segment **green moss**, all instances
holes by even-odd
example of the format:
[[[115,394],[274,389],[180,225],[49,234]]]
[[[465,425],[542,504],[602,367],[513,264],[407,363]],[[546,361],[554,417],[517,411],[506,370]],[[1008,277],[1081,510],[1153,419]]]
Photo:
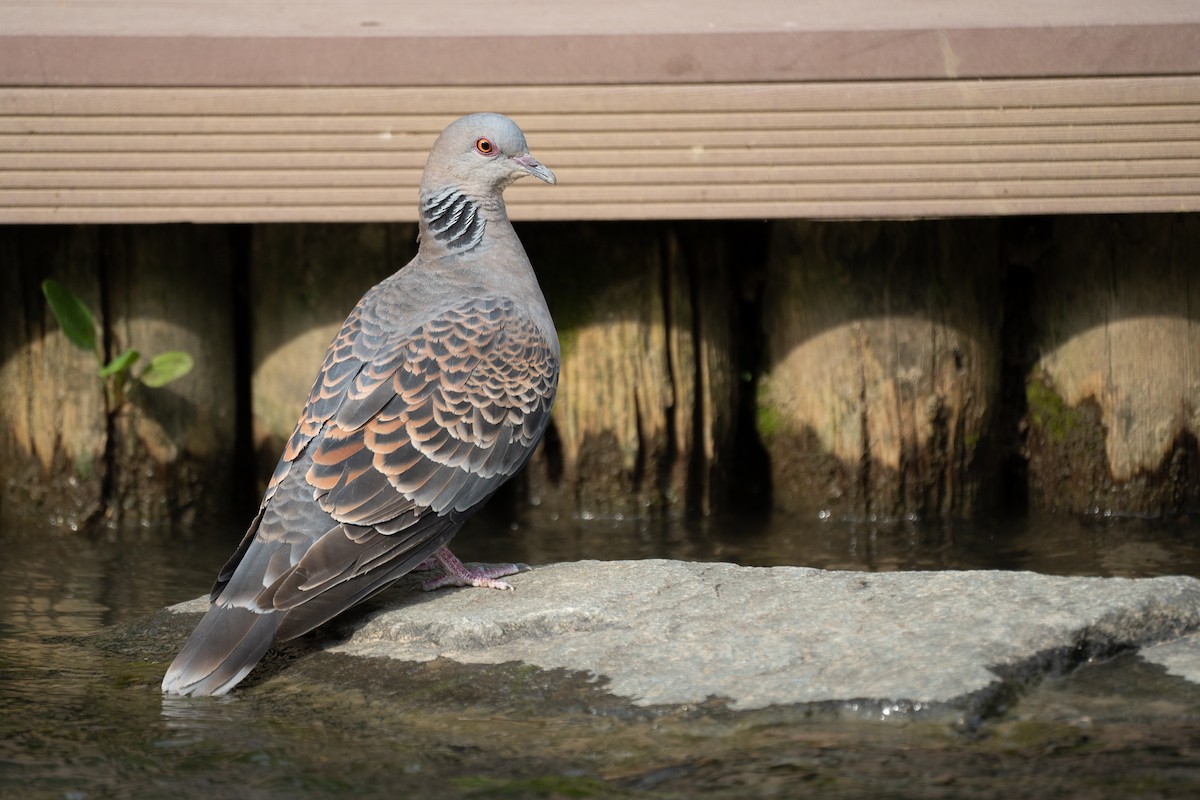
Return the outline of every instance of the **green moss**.
[[[561,354],[564,361],[573,354],[578,338],[578,328],[574,325],[564,328],[556,321],[557,332],[560,344]]]
[[[1036,374],[1028,379],[1026,387],[1026,398],[1029,417],[1033,425],[1042,432],[1051,442],[1062,443],[1070,436],[1082,429],[1086,422],[1084,413],[1067,405],[1063,399],[1054,390],[1044,375]]]
[[[788,415],[785,410],[781,409],[772,395],[778,394],[772,390],[771,380],[769,376],[764,375],[759,378],[755,391],[755,426],[761,441],[766,442],[773,438],[793,431],[793,427],[789,423]]]
[[[782,414],[776,409],[762,402],[760,393],[760,400],[755,411],[757,431],[761,439],[765,441],[770,439],[782,432],[785,426]]]
[[[1030,719],[999,723],[992,728],[991,735],[981,743],[981,749],[995,752],[1030,751],[1050,751],[1061,753],[1086,749],[1090,742],[1087,732],[1077,726],[1062,722]]]
[[[122,689],[152,685],[157,685],[161,678],[164,665],[158,662],[136,661],[125,665],[121,665],[105,674],[110,686],[115,689]]]
[[[74,465],[75,472],[77,477],[84,481],[90,480],[94,472],[94,454],[86,449],[81,449],[75,454]]]

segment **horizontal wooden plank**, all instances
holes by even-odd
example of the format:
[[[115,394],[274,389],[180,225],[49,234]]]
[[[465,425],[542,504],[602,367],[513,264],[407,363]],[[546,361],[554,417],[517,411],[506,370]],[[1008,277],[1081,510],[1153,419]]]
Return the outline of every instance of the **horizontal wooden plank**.
[[[579,206],[554,204],[514,206],[511,210],[514,221],[636,220],[653,219],[761,219],[786,218],[835,219],[909,219],[942,217],[1102,213],[1172,213],[1200,211],[1200,202],[1193,196],[1147,194],[1134,197],[1122,194],[1108,196],[1014,197],[955,198],[952,204],[943,198],[894,202],[890,198],[833,202],[825,200],[782,202],[755,201],[719,203],[695,200],[640,204],[618,203]],[[324,203],[310,206],[221,206],[188,208],[188,220],[197,223],[260,222],[321,222],[412,221],[409,217],[399,215],[397,205],[332,206]],[[114,219],[112,209],[93,207],[49,206],[16,209],[0,207],[0,223],[73,224],[111,223]],[[162,223],[180,220],[178,209],[153,205],[134,205],[120,208],[120,220],[127,223]]]
[[[871,147],[744,148],[628,149],[606,152],[605,163],[615,169],[640,169],[670,166],[786,166],[859,164],[864,165],[965,163],[1007,163],[1093,161],[1185,160],[1197,157],[1197,142],[1185,141],[1140,141],[1117,143],[1092,143],[1088,142],[937,145],[888,144]],[[0,151],[0,170],[97,171],[162,170],[185,172],[191,170],[216,173],[228,170],[279,170],[329,172],[341,170],[421,170],[427,153],[414,151],[154,152],[110,152],[82,151],[28,153]],[[556,170],[595,165],[595,153],[576,149],[557,150],[536,148],[539,158]]]
[[[1135,4],[1114,0],[1059,0],[1055,3],[946,3],[941,0],[910,0],[900,6],[889,0],[811,1],[801,15],[793,0],[747,0],[733,5],[725,0],[665,0],[648,5],[642,0],[610,0],[601,4],[548,3],[543,0],[507,0],[504,14],[497,14],[494,0],[458,0],[451,15],[441,5],[409,0],[342,0],[336,4],[287,0],[90,0],[85,3],[46,3],[41,0],[6,0],[0,6],[0,21],[12,34],[35,35],[55,34],[125,36],[242,36],[309,37],[316,31],[357,40],[390,37],[397,28],[416,36],[546,35],[551,33],[628,35],[646,30],[696,34],[713,29],[771,30],[777,28],[811,31],[923,30],[940,26],[950,29],[1005,29],[1017,27],[1058,27],[1081,24],[1115,26],[1200,22],[1200,12],[1189,3],[1176,0],[1148,0]]]
[[[706,111],[661,113],[646,112],[573,114],[566,120],[563,115],[527,114],[519,118],[523,128],[530,136],[569,129],[597,133],[632,132],[649,130],[691,132],[719,129],[748,130],[820,130],[858,128],[1020,127],[1033,126],[1187,123],[1200,123],[1200,100],[1196,103],[1153,104],[1128,106],[1070,107],[1050,106],[1014,108],[826,110],[727,112]],[[447,120],[442,116],[391,114],[304,115],[262,113],[251,115],[196,115],[81,114],[0,116],[0,135],[96,135],[265,134],[302,130],[312,134],[375,135],[400,131],[420,135],[423,141],[436,136]]]
[[[126,87],[0,87],[0,115],[231,115],[294,114],[298,115],[409,114],[427,118],[425,130],[433,133],[451,117],[487,108],[515,116],[538,115],[554,121],[576,114],[696,112],[805,111],[839,111],[873,109],[945,109],[1172,105],[1200,103],[1200,82],[1192,75],[1179,76],[1023,79],[976,81],[941,80],[820,83],[731,83],[695,85],[533,86],[343,87],[273,88],[191,87],[134,88]]]
[[[642,184],[665,186],[725,184],[764,185],[768,184],[835,183],[949,182],[965,180],[1093,180],[1099,178],[1174,178],[1200,175],[1200,157],[1188,159],[1109,160],[994,163],[964,161],[915,164],[833,164],[706,166],[641,166],[634,175],[626,168],[583,166],[558,169],[559,186],[636,186]],[[3,179],[7,190],[24,189],[111,189],[136,190],[277,188],[290,189],[358,188],[416,186],[421,170],[358,169],[317,171],[288,169],[266,170],[83,170],[21,170],[8,171]]]
[[[554,204],[667,203],[689,198],[697,202],[791,202],[801,200],[862,200],[876,198],[899,200],[957,197],[1037,197],[1137,195],[1200,195],[1200,176],[1159,178],[1105,178],[1073,180],[1069,185],[1058,179],[923,181],[762,184],[649,185],[535,186],[516,186],[508,192],[512,208],[529,202],[548,203],[549,197],[532,198],[531,193],[553,192]],[[197,187],[153,190],[152,197],[162,206],[197,206],[359,205],[372,206],[393,203],[405,207],[415,207],[410,191],[384,187],[313,187],[245,188]],[[0,196],[2,206],[93,206],[113,208],[143,203],[146,193],[139,189],[9,189]],[[414,218],[414,208],[399,211],[406,218]]]
[[[935,214],[1034,212],[1029,209],[1179,210],[1200,208],[1200,75],[1185,78],[903,82],[886,84],[591,87],[545,87],[541,96],[521,88],[492,90],[500,105],[528,103],[519,117],[536,155],[557,171],[561,184],[551,189],[526,180],[509,191],[513,218],[588,219],[670,216],[849,216],[870,207],[872,215],[894,217]],[[432,96],[426,89],[298,90],[218,89],[0,90],[0,218],[6,221],[267,220],[412,219],[416,187],[429,145],[447,119],[439,112],[383,111],[386,102]]]
[[[662,0],[658,2],[550,3],[539,0],[459,0],[453,5],[406,2],[303,3],[263,0],[248,3],[229,0],[91,0],[84,2],[9,1],[0,4],[0,85],[112,86],[244,85],[363,86],[402,81],[412,85],[447,86],[486,83],[493,85],[747,82],[986,78],[1041,76],[1190,74],[1200,70],[1200,8],[1179,0],[1058,0],[1052,3],[993,3],[934,0],[824,2],[785,0]]]
[[[1052,125],[1021,127],[949,127],[929,128],[813,130],[723,130],[683,131],[661,130],[601,132],[586,131],[540,133],[532,147],[534,151],[569,149],[597,154],[622,149],[658,148],[691,150],[707,147],[794,148],[841,146],[871,147],[886,144],[928,145],[1026,143],[1169,141],[1198,141],[1200,128],[1195,122],[1092,125],[1085,130],[1076,125]],[[300,132],[242,135],[230,134],[129,135],[107,134],[0,134],[0,151],[22,153],[76,151],[97,152],[157,152],[214,150],[223,152],[340,150],[407,150],[426,153],[431,143],[430,136],[405,132],[344,135]]]

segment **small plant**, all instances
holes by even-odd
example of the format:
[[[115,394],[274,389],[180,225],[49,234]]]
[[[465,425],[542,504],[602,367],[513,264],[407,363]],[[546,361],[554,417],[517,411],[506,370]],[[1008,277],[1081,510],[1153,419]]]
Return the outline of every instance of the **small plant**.
[[[136,349],[128,349],[106,363],[97,338],[95,319],[87,305],[76,295],[57,281],[48,278],[40,285],[50,309],[67,338],[75,346],[94,355],[99,365],[98,373],[109,387],[111,407],[115,409],[123,404],[127,385],[130,380],[152,388],[159,388],[186,375],[193,369],[194,361],[190,354],[180,351],[167,351],[150,358],[145,367],[136,375],[132,374],[132,369],[142,356]]]

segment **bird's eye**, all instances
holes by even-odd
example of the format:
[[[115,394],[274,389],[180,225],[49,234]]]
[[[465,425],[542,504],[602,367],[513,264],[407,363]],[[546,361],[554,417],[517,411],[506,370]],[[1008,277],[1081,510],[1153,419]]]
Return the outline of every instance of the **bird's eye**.
[[[496,151],[495,145],[488,138],[479,138],[475,144],[476,150],[481,154],[488,156],[494,155]]]

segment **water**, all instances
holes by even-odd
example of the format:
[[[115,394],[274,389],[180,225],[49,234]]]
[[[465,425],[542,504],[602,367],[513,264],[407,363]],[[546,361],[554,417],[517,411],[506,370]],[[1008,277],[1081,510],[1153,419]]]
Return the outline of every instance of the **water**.
[[[826,569],[879,571],[973,569],[1029,570],[1047,574],[1138,577],[1182,574],[1200,576],[1200,518],[1169,521],[1111,517],[1077,518],[1048,516],[1030,520],[932,524],[913,522],[826,522],[775,516],[758,520],[716,517],[680,523],[535,518],[522,525],[477,525],[458,536],[456,548],[481,561],[523,560],[533,564],[590,558],[610,560],[658,557],[700,561],[725,561],[750,566],[800,565]]]
[[[439,662],[402,669],[346,660],[355,680],[313,692],[306,670],[320,655],[301,644],[272,657],[288,664],[274,678],[216,700],[162,699],[156,686],[175,642],[166,642],[150,616],[167,604],[201,595],[241,534],[234,525],[184,533],[133,527],[91,537],[9,520],[0,533],[0,798],[246,797],[717,797],[821,795],[858,797],[1193,796],[1200,785],[1200,691],[1129,654],[1042,683],[1003,717],[965,726],[917,718],[867,723],[843,709],[778,709],[733,714],[719,705],[636,710],[579,676],[548,674],[514,665],[481,669]],[[542,516],[515,525],[483,519],[461,535],[455,549],[468,560],[542,562],[588,558],[666,557],[762,565],[797,564],[840,569],[1026,569],[1058,574],[1145,576],[1200,573],[1200,523],[1053,519],[1013,524],[927,526],[713,519],[692,524],[557,520]]]

